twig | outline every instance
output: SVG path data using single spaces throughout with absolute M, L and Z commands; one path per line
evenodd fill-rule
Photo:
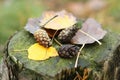
M 59 41 L 54 38 L 54 40 L 58 45 L 62 46 L 62 45 Z
M 78 72 L 76 71 L 77 76 L 74 78 L 74 80 L 82 80 L 82 78 Z M 78 78 L 79 79 L 77 79 L 77 78 Z
M 103 44 L 98 40 L 89 34 L 81 30 L 78 30 L 87 36 L 91 38 L 97 42 L 98 42 L 99 45 Z
M 88 77 L 88 69 L 84 69 L 84 71 L 83 80 L 86 80 Z
M 75 67 L 76 68 L 78 64 L 78 62 L 79 56 L 81 51 L 85 45 L 84 43 L 81 48 L 80 47 L 76 60 L 74 68 Z

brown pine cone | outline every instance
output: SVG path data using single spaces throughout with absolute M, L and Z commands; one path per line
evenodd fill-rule
M 52 45 L 51 40 L 48 35 L 46 31 L 43 29 L 38 29 L 36 32 L 35 30 L 34 37 L 39 44 L 45 46 L 43 47 L 47 47 L 47 48 L 51 46 Z
M 72 38 L 78 30 L 79 29 L 76 24 L 71 27 L 65 29 L 61 31 L 59 35 L 58 34 L 58 39 L 63 43 L 69 43 L 70 42 Z
M 78 51 L 79 51 L 79 47 L 74 45 L 69 44 L 65 44 L 67 45 L 64 45 L 61 47 L 60 48 L 58 51 L 59 56 L 63 58 L 71 58 L 77 55 Z

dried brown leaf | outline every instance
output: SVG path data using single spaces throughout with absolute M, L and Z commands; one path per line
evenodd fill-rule
M 70 13 L 69 13 L 64 10 L 58 12 L 48 11 L 44 12 L 41 18 L 40 23 L 39 25 L 44 27 L 44 28 L 49 29 L 58 30 L 67 28 L 73 25 L 78 21 L 76 21 L 76 17 L 75 17 Z M 50 21 L 49 22 L 50 19 L 54 17 L 54 16 L 58 16 L 56 17 Z M 49 21 L 45 26 L 42 26 L 48 21 Z
M 93 19 L 91 18 L 87 19 L 83 24 L 81 30 L 78 30 L 78 31 L 74 37 L 72 38 L 71 42 L 75 44 L 88 44 L 96 42 L 95 41 L 95 40 L 90 37 L 87 35 L 82 32 L 84 32 L 95 38 L 97 40 L 99 40 L 103 38 L 107 32 L 101 28 L 101 25 Z

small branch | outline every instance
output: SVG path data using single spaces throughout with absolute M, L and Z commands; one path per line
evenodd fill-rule
M 78 72 L 76 70 L 76 78 L 75 76 L 74 80 L 82 80 L 82 78 Z
M 62 45 L 58 40 L 54 38 L 54 40 L 58 45 L 62 46 Z
M 84 69 L 83 80 L 87 80 L 88 76 L 88 69 Z
M 81 48 L 80 48 L 76 59 L 75 66 L 73 67 L 77 68 L 78 62 L 79 57 L 80 53 L 85 45 L 84 43 Z
M 97 42 L 98 42 L 99 45 L 103 44 L 98 40 L 94 38 L 94 37 L 87 33 L 81 30 L 78 30 L 87 36 L 91 38 Z

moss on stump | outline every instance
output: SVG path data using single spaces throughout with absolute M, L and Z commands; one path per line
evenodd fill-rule
M 120 36 L 117 34 L 108 31 L 107 35 L 101 40 L 102 44 L 100 47 L 97 43 L 96 43 L 88 45 L 85 46 L 81 53 L 81 55 L 79 58 L 78 68 L 77 69 L 74 69 L 75 59 L 77 58 L 69 59 L 63 59 L 59 57 L 50 58 L 50 59 L 43 61 L 36 61 L 28 59 L 27 55 L 28 55 L 27 51 L 21 51 L 17 52 L 13 50 L 19 50 L 28 49 L 31 45 L 35 43 L 35 39 L 34 39 L 33 35 L 28 32 L 24 30 L 22 30 L 14 35 L 9 41 L 6 48 L 4 53 L 5 55 L 4 61 L 6 64 L 8 69 L 9 79 L 12 80 L 73 80 L 76 75 L 75 72 L 76 70 L 80 73 L 83 73 L 83 70 L 86 66 L 86 68 L 91 69 L 88 80 L 119 80 L 120 78 L 120 74 L 119 76 L 120 70 Z M 60 47 L 56 44 L 52 45 L 55 46 L 56 48 Z

